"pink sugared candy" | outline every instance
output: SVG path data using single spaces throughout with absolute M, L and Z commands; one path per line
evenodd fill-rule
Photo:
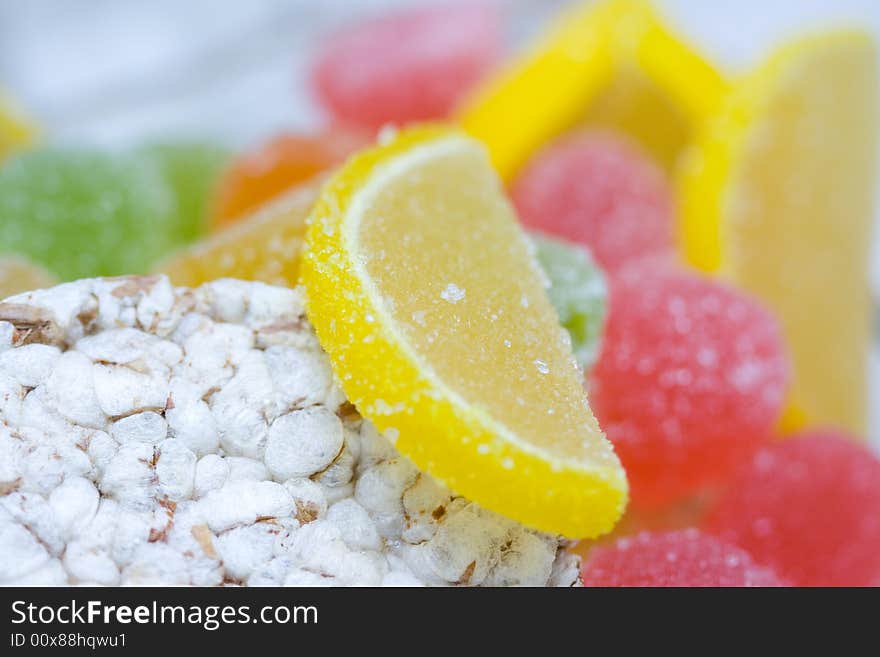
M 496 5 L 487 2 L 459 3 L 416 9 L 362 23 L 327 40 L 314 65 L 311 78 L 318 98 L 337 120 L 353 125 L 378 127 L 388 122 L 400 123 L 446 117 L 465 92 L 486 75 L 499 57 L 501 47 L 500 20 Z
M 609 314 L 598 360 L 588 379 L 591 407 L 622 460 L 630 482 L 632 503 L 643 508 L 655 507 L 708 489 L 722 481 L 769 439 L 780 415 L 790 367 L 776 321 L 763 307 L 745 295 L 725 285 L 659 262 L 645 262 L 627 268 L 612 279 Z
M 530 227 L 586 245 L 603 268 L 610 271 L 644 256 L 671 253 L 673 248 L 673 232 L 671 192 L 663 173 L 628 139 L 610 132 L 595 131 L 574 133 L 558 140 L 540 151 L 524 168 L 511 186 L 511 196 L 523 223 Z
M 817 431 L 790 437 L 760 450 L 735 478 L 705 522 L 707 530 L 748 550 L 758 561 L 769 565 L 796 586 L 880 586 L 880 460 L 865 447 L 836 431 Z
M 612 545 L 594 548 L 585 560 L 582 573 L 585 586 L 604 587 L 761 587 L 782 586 L 786 585 L 771 569 L 757 565 L 747 551 L 694 529 L 659 533 L 644 532 L 631 537 L 620 538 Z

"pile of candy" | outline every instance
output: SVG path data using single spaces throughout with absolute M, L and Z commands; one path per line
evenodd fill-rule
M 863 444 L 867 429 L 866 361 L 871 342 L 867 248 L 871 231 L 877 76 L 870 36 L 835 31 L 790 44 L 741 81 L 730 82 L 668 30 L 646 2 L 612 0 L 574 6 L 525 53 L 502 64 L 502 20 L 494 5 L 430 7 L 360 24 L 326 41 L 314 59 L 312 85 L 328 116 L 327 126 L 313 135 L 281 135 L 229 161 L 224 148 L 201 144 L 160 145 L 114 154 L 35 147 L 0 164 L 0 254 L 0 294 L 83 277 L 162 271 L 177 284 L 194 286 L 225 276 L 306 288 L 309 319 L 349 400 L 420 468 L 481 505 L 542 531 L 597 541 L 582 541 L 583 581 L 588 586 L 719 586 L 880 585 L 880 460 Z M 428 120 L 460 124 L 464 132 L 435 125 L 398 131 L 384 127 Z

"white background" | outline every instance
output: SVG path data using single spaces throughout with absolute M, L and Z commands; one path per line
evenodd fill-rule
M 120 145 L 153 137 L 209 137 L 235 145 L 250 144 L 283 129 L 307 129 L 321 122 L 321 114 L 308 95 L 306 81 L 309 51 L 336 25 L 392 7 L 420 4 L 425 0 L 162 0 L 0 0 L 0 83 L 17 95 L 45 126 L 48 137 L 56 140 Z M 755 64 L 775 44 L 789 36 L 835 23 L 860 25 L 880 36 L 880 0 L 655 0 L 670 22 L 722 68 L 734 73 Z M 535 31 L 563 0 L 500 0 L 511 20 L 508 41 L 511 47 Z M 880 446 L 880 356 L 874 354 L 874 440 Z M 880 250 L 876 249 L 874 278 L 876 295 L 880 299 Z

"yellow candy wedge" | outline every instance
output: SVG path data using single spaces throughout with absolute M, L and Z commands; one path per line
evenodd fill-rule
M 58 282 L 54 275 L 24 257 L 11 254 L 1 254 L 0 259 L 0 300 L 19 293 L 36 289 L 40 289 L 53 286 Z
M 538 529 L 574 537 L 592 537 L 608 532 L 624 510 L 628 486 L 621 465 L 590 411 L 570 348 L 544 290 L 542 276 L 481 143 L 444 127 L 417 127 L 353 158 L 328 181 L 313 211 L 301 271 L 307 294 L 307 311 L 346 394 L 417 465 L 479 504 Z
M 15 101 L 7 93 L 0 89 L 0 161 L 14 151 L 32 142 L 36 135 L 36 129 L 34 125 L 25 115 L 23 111 Z
M 723 95 L 725 84 L 714 69 L 665 27 L 646 0 L 608 0 L 598 3 L 581 3 L 562 13 L 537 43 L 470 98 L 459 112 L 464 129 L 487 144 L 495 166 L 504 179 L 509 179 L 540 146 L 567 130 L 579 125 L 603 126 L 620 130 L 632 136 L 670 170 L 695 127 Z
M 246 280 L 255 280 L 277 285 L 294 286 L 298 279 L 301 253 L 306 229 L 306 220 L 320 189 L 320 179 L 295 188 L 264 206 L 251 216 L 235 223 L 219 232 L 159 263 L 155 271 L 167 274 L 176 285 L 195 286 L 218 278 L 231 277 Z
M 693 150 L 684 158 L 680 182 L 680 206 L 684 252 L 691 263 L 707 271 L 713 271 L 764 300 L 780 317 L 791 351 L 795 374 L 785 426 L 790 430 L 804 424 L 837 425 L 863 435 L 866 423 L 866 365 L 870 339 L 869 250 L 872 220 L 878 109 L 875 49 L 869 35 L 854 31 L 839 31 L 800 40 L 780 50 L 733 89 L 717 116 L 708 123 Z

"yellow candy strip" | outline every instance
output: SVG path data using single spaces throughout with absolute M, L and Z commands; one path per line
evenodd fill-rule
M 639 0 L 610 0 L 599 3 L 580 3 L 561 15 L 530 50 L 515 60 L 464 104 L 460 116 L 464 129 L 488 145 L 493 163 L 503 179 L 509 180 L 538 148 L 564 131 L 584 122 L 605 125 L 630 133 L 667 165 L 673 164 L 683 141 L 723 97 L 726 86 L 719 73 L 664 26 L 647 1 Z
M 476 93 L 463 107 L 460 115 L 461 123 L 465 130 L 485 143 L 488 147 L 493 164 L 503 179 L 509 179 L 531 154 L 543 144 L 576 123 L 583 115 L 584 109 L 612 76 L 612 57 L 607 41 L 609 31 L 606 26 L 616 13 L 616 2 L 596 4 L 579 4 L 559 15 L 550 29 L 531 50 L 513 62 L 496 78 Z
M 666 27 L 647 2 L 634 1 L 626 3 L 631 5 L 624 29 L 630 33 L 629 41 L 620 35 L 614 40 L 618 45 L 618 61 L 636 61 L 639 67 L 672 101 L 685 115 L 693 125 L 697 126 L 715 111 L 727 93 L 728 85 L 720 73 L 705 59 Z

